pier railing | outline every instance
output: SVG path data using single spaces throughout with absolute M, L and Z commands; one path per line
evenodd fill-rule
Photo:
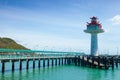
M 7 59 L 18 58 L 35 58 L 40 57 L 38 58 L 43 57 L 53 57 L 51 56 L 55 57 L 60 56 L 58 57 L 63 56 L 63 57 L 66 56 L 66 57 L 69 56 L 81 55 L 83 53 L 77 52 L 67 52 L 53 51 L 44 51 L 40 50 L 42 51 L 38 50 L 23 50 L 9 49 L 0 48 L 0 59 L 5 59 L 9 58 Z

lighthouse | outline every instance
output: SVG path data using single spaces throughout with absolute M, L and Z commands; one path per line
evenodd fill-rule
M 98 33 L 102 33 L 105 31 L 102 29 L 102 25 L 98 22 L 98 18 L 94 16 L 90 18 L 91 20 L 91 21 L 89 24 L 87 21 L 87 29 L 83 31 L 86 33 L 92 34 L 91 35 L 91 55 L 94 56 L 98 56 L 98 39 L 97 35 Z

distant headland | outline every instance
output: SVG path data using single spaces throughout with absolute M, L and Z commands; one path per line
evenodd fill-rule
M 20 44 L 17 43 L 17 42 L 10 38 L 5 37 L 1 38 L 3 37 L 0 37 L 0 48 L 13 49 L 22 49 L 27 50 L 29 49 L 25 47 Z

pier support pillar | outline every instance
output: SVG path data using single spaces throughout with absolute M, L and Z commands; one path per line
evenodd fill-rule
M 12 61 L 12 73 L 14 70 L 14 61 Z
M 48 58 L 47 65 L 49 68 L 49 60 Z
M 4 73 L 5 69 L 5 62 L 2 62 L 2 73 Z
M 96 67 L 94 65 L 94 60 L 95 62 L 94 57 L 93 55 L 92 60 L 92 67 Z
M 45 59 L 43 59 L 43 67 L 45 67 Z
M 53 59 L 52 58 L 52 67 L 54 63 Z
M 70 65 L 70 58 L 67 58 L 67 64 Z
M 89 56 L 87 56 L 87 66 L 89 66 Z
M 35 60 L 33 60 L 33 70 L 35 67 Z
M 77 57 L 75 55 L 74 61 L 76 67 L 77 65 Z
M 78 56 L 78 66 L 80 66 L 80 56 Z
M 59 66 L 60 64 L 60 57 L 59 59 Z
M 62 66 L 63 64 L 63 57 L 62 59 Z
M 84 56 L 82 56 L 81 65 L 82 66 L 84 66 Z
M 55 64 L 57 67 L 57 57 L 55 60 Z
M 22 61 L 20 59 L 20 66 L 19 70 L 22 70 Z
M 66 64 L 66 59 L 65 57 L 64 63 Z
M 116 59 L 115 65 L 116 63 L 116 68 L 118 68 L 118 59 Z
M 98 68 L 100 69 L 101 68 L 100 65 L 100 57 L 98 55 Z
M 28 71 L 29 67 L 29 60 L 27 60 L 26 63 L 26 68 Z
M 105 57 L 104 59 L 105 69 L 107 69 L 107 58 Z
M 38 68 L 40 68 L 41 64 L 40 65 L 41 60 L 39 60 L 38 63 Z
M 111 60 L 112 68 L 113 70 L 114 68 L 114 61 L 113 56 Z

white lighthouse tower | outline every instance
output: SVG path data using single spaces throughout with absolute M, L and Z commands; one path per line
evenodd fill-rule
M 103 33 L 104 31 L 102 28 L 101 24 L 97 21 L 98 18 L 94 16 L 90 18 L 91 20 L 91 22 L 89 23 L 87 23 L 87 28 L 88 29 L 84 30 L 84 32 L 92 34 L 91 35 L 91 55 L 94 56 L 98 56 L 98 41 L 97 34 L 99 33 Z

